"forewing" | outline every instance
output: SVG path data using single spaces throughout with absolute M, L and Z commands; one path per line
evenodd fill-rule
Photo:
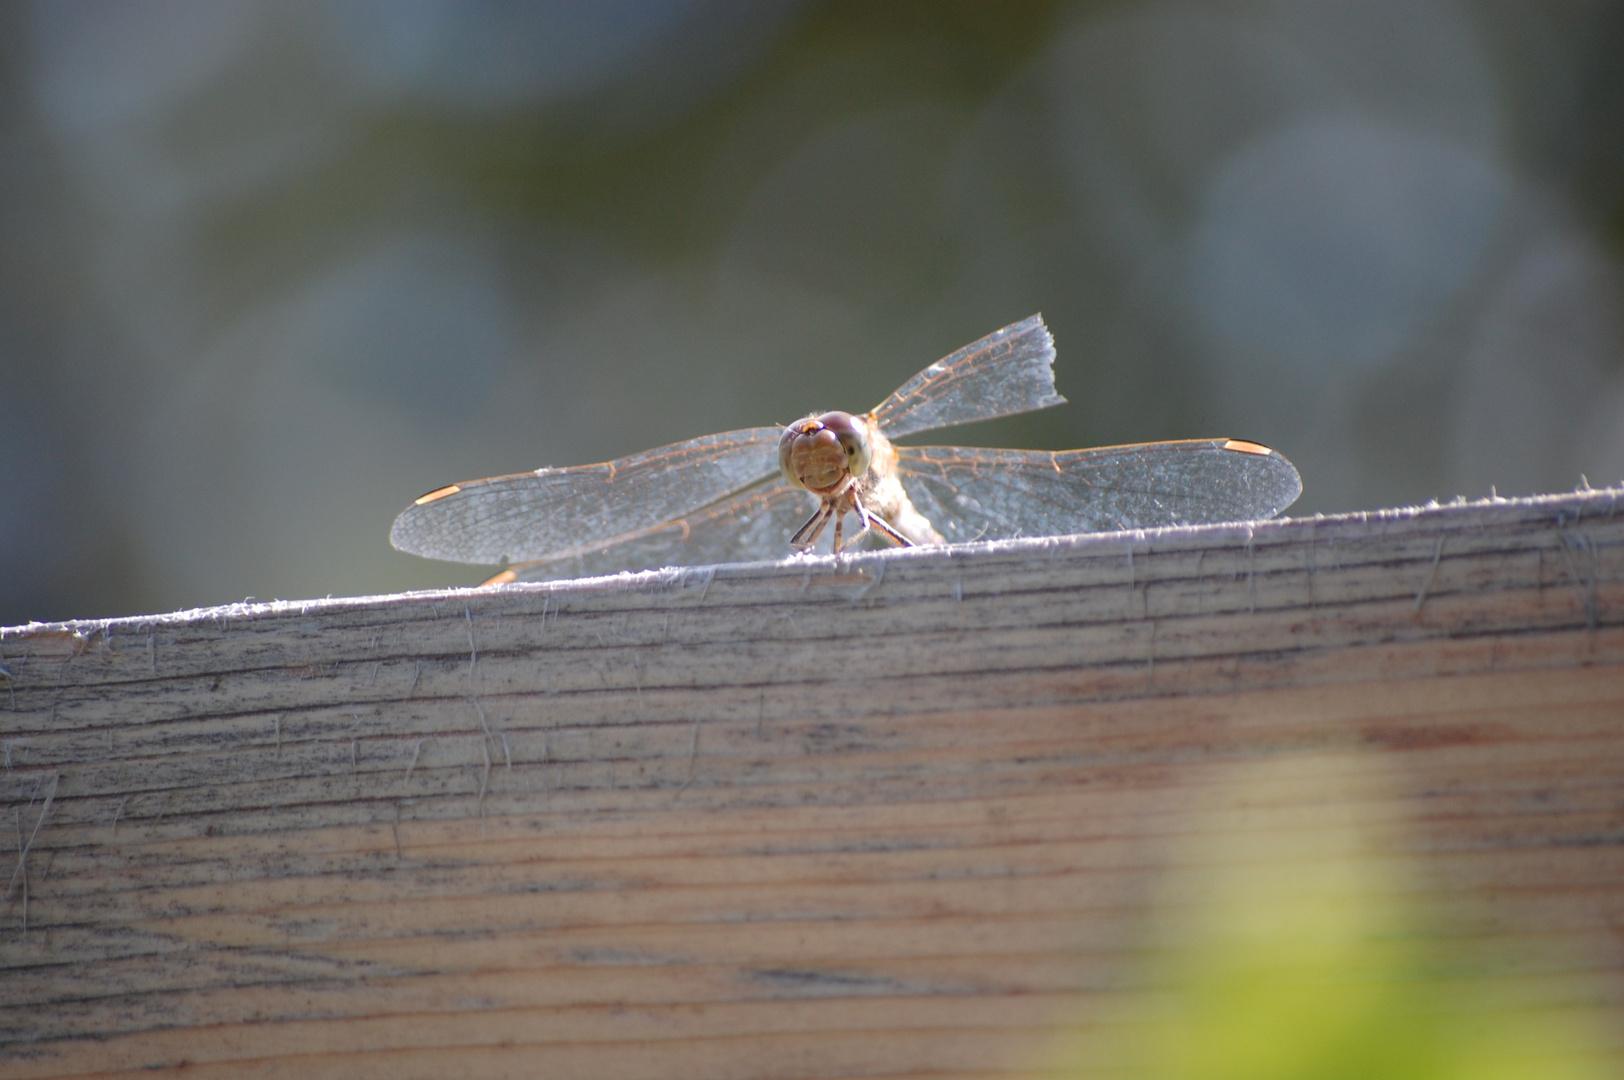
M 599 547 L 614 538 L 642 533 L 724 499 L 776 472 L 780 428 L 764 427 L 722 433 L 673 444 L 601 464 L 552 468 L 455 484 L 423 496 L 396 519 L 389 538 L 397 549 L 427 557 L 476 564 L 514 563 L 554 557 L 564 552 Z
M 935 428 L 1032 411 L 1064 403 L 1066 399 L 1055 391 L 1052 367 L 1055 354 L 1053 340 L 1040 315 L 1033 315 L 964 347 L 920 372 L 872 411 L 883 434 L 892 439 Z
M 782 477 L 776 477 L 680 518 L 633 534 L 620 536 L 594 549 L 565 552 L 554 557 L 517 566 L 495 580 L 551 580 L 675 566 L 685 566 L 785 558 L 792 553 L 788 538 L 815 508 L 815 500 L 805 492 L 791 487 Z
M 1054 452 L 946 447 L 898 447 L 899 469 L 912 503 L 949 542 L 1258 519 L 1274 516 L 1292 503 L 1302 491 L 1297 470 L 1280 454 L 1254 443 L 1217 439 L 1195 440 Z

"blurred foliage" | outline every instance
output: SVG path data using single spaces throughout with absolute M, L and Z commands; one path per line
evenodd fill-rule
M 1215 803 L 1196 815 L 1159 893 L 1142 969 L 1129 979 L 1128 1001 L 1103 1023 L 1078 1027 L 1044 1064 L 1065 1075 L 1131 1077 L 1147 1080 L 1595 1080 L 1620 1075 L 1616 1049 L 1602 1039 L 1604 1015 L 1580 958 L 1564 956 L 1530 927 L 1495 940 L 1475 931 L 1484 895 L 1446 897 L 1397 851 L 1415 844 L 1414 834 L 1380 819 L 1380 786 L 1354 779 L 1346 758 L 1302 757 L 1265 766 L 1236 767 L 1225 777 Z

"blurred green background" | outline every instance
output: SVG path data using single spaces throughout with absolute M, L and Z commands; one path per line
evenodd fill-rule
M 1458 861 L 1465 849 L 1430 840 L 1421 801 L 1394 813 L 1405 770 L 1390 758 L 1356 749 L 1224 762 L 1184 789 L 1197 794 L 1183 835 L 1162 849 L 1166 861 L 1149 894 L 1137 963 L 1124 964 L 1105 993 L 1084 1002 L 1069 1031 L 1033 1056 L 1034 1074 L 1066 1080 L 1610 1080 L 1621 1076 L 1615 982 L 1593 945 L 1563 935 L 1564 919 L 1546 893 L 1537 918 L 1512 915 L 1529 883 L 1491 883 Z
M 962 441 L 1053 448 L 1222 434 L 1278 446 L 1304 473 L 1302 514 L 1555 489 L 1623 479 L 1624 7 L 1617 3 L 1402 0 L 1278 2 L 911 3 L 649 0 L 530 4 L 433 0 L 48 2 L 0 5 L 0 623 L 147 612 L 243 599 L 354 594 L 480 581 L 482 571 L 411 559 L 388 547 L 389 522 L 417 494 L 456 479 L 609 458 L 689 436 L 790 420 L 814 408 L 866 409 L 930 360 L 1039 309 L 1057 335 L 1063 409 L 953 434 Z

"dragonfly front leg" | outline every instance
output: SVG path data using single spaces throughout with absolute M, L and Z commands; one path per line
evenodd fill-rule
M 832 500 L 825 500 L 812 515 L 790 538 L 790 545 L 801 550 L 806 550 L 814 545 L 827 525 L 834 508 Z
M 855 544 L 870 531 L 871 524 L 879 520 L 867 511 L 855 489 L 851 489 L 835 503 L 833 512 L 835 523 L 833 552 L 838 554 L 846 548 Z M 847 543 L 842 540 L 844 517 L 847 512 L 854 512 L 857 516 L 861 528 Z

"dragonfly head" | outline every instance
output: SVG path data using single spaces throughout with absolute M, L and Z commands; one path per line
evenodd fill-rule
M 873 442 L 865 419 L 836 411 L 806 418 L 787 426 L 780 440 L 780 463 L 783 474 L 792 485 L 820 495 L 839 495 L 867 472 L 873 456 Z

